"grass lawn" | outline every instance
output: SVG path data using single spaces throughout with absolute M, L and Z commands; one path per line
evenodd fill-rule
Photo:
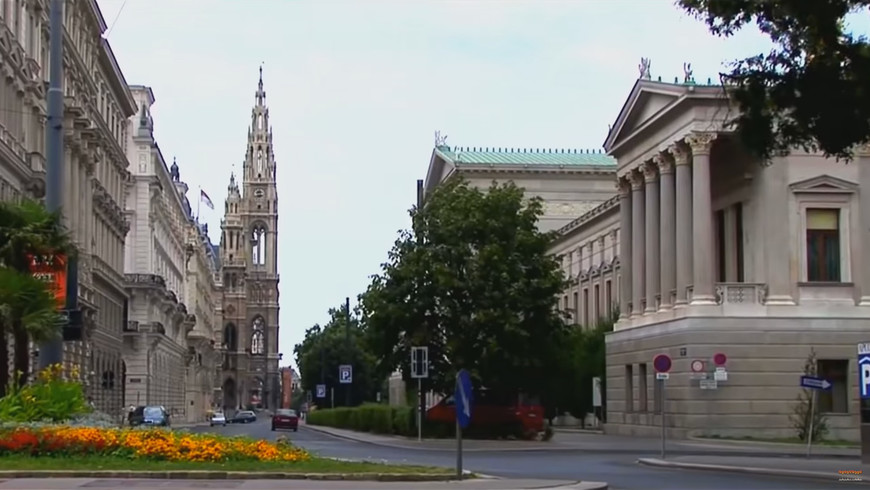
M 203 463 L 133 460 L 109 456 L 50 457 L 4 456 L 0 460 L 0 470 L 54 470 L 61 471 L 78 470 L 95 471 L 99 470 L 116 471 L 237 471 L 260 472 L 313 473 L 339 473 L 446 474 L 454 471 L 448 468 L 427 467 L 404 465 L 392 465 L 363 462 L 349 462 L 313 457 L 308 461 L 291 463 L 281 462 L 262 462 L 240 461 L 221 463 Z
M 769 439 L 746 437 L 707 436 L 706 438 L 711 439 L 729 440 L 736 441 L 757 442 L 780 443 L 787 444 L 799 444 L 806 445 L 806 442 L 796 438 L 779 438 Z M 856 447 L 860 445 L 854 442 L 839 440 L 824 440 L 820 441 L 813 441 L 813 446 L 846 447 Z

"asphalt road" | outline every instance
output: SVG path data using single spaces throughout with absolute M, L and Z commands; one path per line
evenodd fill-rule
M 607 481 L 613 490 L 831 490 L 831 483 L 785 478 L 765 477 L 732 473 L 701 472 L 657 469 L 638 465 L 636 459 L 651 455 L 638 453 L 618 453 L 596 454 L 586 451 L 535 451 L 481 452 L 464 454 L 464 468 L 478 473 L 508 478 Z M 455 467 L 455 453 L 422 449 L 398 449 L 338 438 L 301 426 L 298 432 L 286 432 L 295 444 L 321 456 L 395 463 Z M 229 425 L 225 427 L 201 427 L 190 429 L 196 432 L 216 432 L 228 435 L 245 435 L 260 439 L 274 440 L 278 433 L 271 431 L 268 419 L 263 419 L 251 424 Z

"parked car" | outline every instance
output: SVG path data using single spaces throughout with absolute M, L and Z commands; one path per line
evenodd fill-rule
M 133 427 L 140 426 L 153 426 L 168 427 L 171 425 L 170 414 L 163 406 L 138 406 L 128 413 L 128 424 Z
M 257 420 L 256 414 L 252 411 L 248 410 L 244 410 L 235 413 L 230 421 L 232 423 L 251 423 Z
M 486 389 L 475 390 L 472 403 L 473 404 L 471 422 L 471 426 L 489 426 L 494 425 L 515 426 L 524 433 L 536 433 L 543 432 L 545 423 L 543 406 L 535 399 L 524 395 L 514 395 L 498 394 Z M 452 394 L 427 410 L 426 416 L 427 420 L 451 424 L 455 422 L 455 404 Z
M 297 414 L 294 410 L 288 409 L 278 409 L 272 417 L 271 430 L 274 431 L 281 429 L 293 430 L 294 432 L 298 431 L 298 427 L 299 419 Z
M 210 426 L 220 425 L 225 426 L 227 425 L 227 420 L 224 413 L 220 412 L 216 412 L 211 415 L 210 420 Z

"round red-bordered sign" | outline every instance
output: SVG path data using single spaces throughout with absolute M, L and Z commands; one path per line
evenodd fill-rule
M 704 370 L 704 361 L 700 360 L 693 360 L 691 364 L 691 370 L 696 373 L 705 371 Z
M 720 367 L 725 365 L 727 361 L 727 356 L 723 353 L 716 353 L 713 357 L 713 361 L 716 366 L 720 366 Z
M 672 366 L 672 362 L 670 357 L 665 354 L 657 354 L 653 360 L 653 364 L 654 368 L 657 373 L 665 373 L 669 372 Z

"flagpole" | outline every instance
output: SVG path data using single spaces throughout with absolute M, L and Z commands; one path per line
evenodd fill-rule
M 200 207 L 202 200 L 202 189 L 199 185 L 200 195 L 197 201 L 197 203 L 196 222 L 199 223 L 200 211 Z

